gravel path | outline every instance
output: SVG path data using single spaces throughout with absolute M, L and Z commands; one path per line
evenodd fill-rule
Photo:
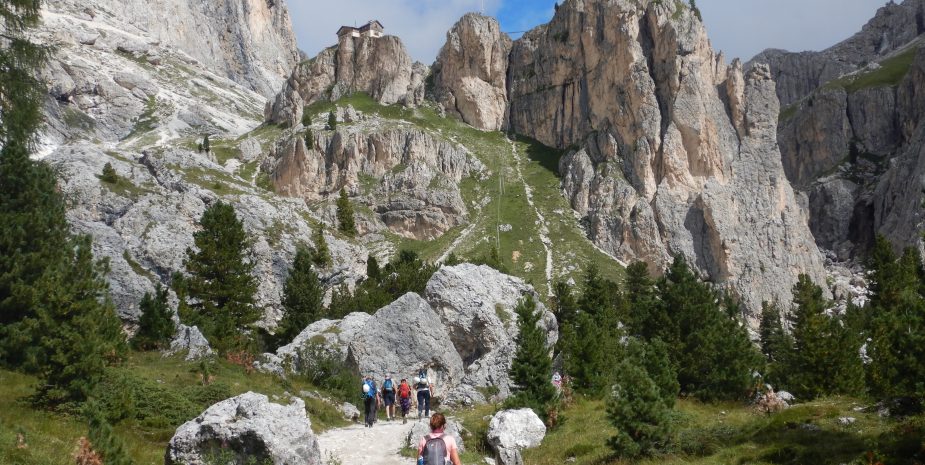
M 338 462 L 343 465 L 414 465 L 416 460 L 400 456 L 400 450 L 413 425 L 410 419 L 408 424 L 402 425 L 401 421 L 379 421 L 371 429 L 359 424 L 344 428 L 329 430 L 318 437 L 324 463 L 328 465 Z

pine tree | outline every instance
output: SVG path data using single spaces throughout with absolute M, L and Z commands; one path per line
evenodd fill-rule
M 666 407 L 670 409 L 674 408 L 680 389 L 676 369 L 670 360 L 668 348 L 660 339 L 654 339 L 648 342 L 635 338 L 628 338 L 625 351 L 623 356 L 644 369 L 647 375 L 655 384 L 659 392 L 659 395 Z
M 210 135 L 206 134 L 203 139 L 202 143 L 202 147 L 205 152 L 208 153 L 210 152 L 210 143 L 209 136 Z
M 781 319 L 781 313 L 777 305 L 763 302 L 759 328 L 759 340 L 762 353 L 765 358 L 767 368 L 765 374 L 765 379 L 776 385 L 782 378 L 786 372 L 786 362 L 785 358 L 790 349 L 792 342 L 789 336 L 784 330 Z
M 650 274 L 646 263 L 638 261 L 629 265 L 626 270 L 625 297 L 629 310 L 629 317 L 627 323 L 632 334 L 641 336 L 647 339 L 656 338 L 659 330 L 666 322 L 662 320 L 663 314 L 659 311 L 655 283 Z
M 336 214 L 338 222 L 338 227 L 339 231 L 351 237 L 353 237 L 357 232 L 354 215 L 354 211 L 353 206 L 347 194 L 345 189 L 341 189 L 336 205 L 337 206 L 337 210 Z
M 510 372 L 510 377 L 514 384 L 512 404 L 532 408 L 540 415 L 544 415 L 549 404 L 554 400 L 556 394 L 555 387 L 551 384 L 552 364 L 546 344 L 546 334 L 538 325 L 541 315 L 536 309 L 536 303 L 531 295 L 519 301 L 515 311 L 518 316 L 518 326 L 519 332 L 516 338 L 517 349 Z
M 335 114 L 333 110 L 329 112 L 327 123 L 327 128 L 330 130 L 336 130 L 337 126 L 337 119 Z
M 306 149 L 311 150 L 314 148 L 315 140 L 314 142 L 314 137 L 313 133 L 311 129 L 308 129 L 306 132 L 304 137 Z
M 367 262 L 367 269 L 366 273 L 367 279 L 378 281 L 381 275 L 381 271 L 377 259 L 372 255 L 368 255 Z
M 104 166 L 101 174 L 100 179 L 104 182 L 111 184 L 116 184 L 118 181 L 118 176 L 111 163 L 107 162 Z
M 317 268 L 322 269 L 331 265 L 332 261 L 329 248 L 324 235 L 324 226 L 322 223 L 314 230 L 312 238 L 314 245 L 312 252 L 312 262 Z
M 568 324 L 573 321 L 578 311 L 578 303 L 572 291 L 572 287 L 567 282 L 559 281 L 554 284 L 554 300 L 553 311 L 560 326 Z
M 39 22 L 41 1 L 16 1 L 0 4 L 0 16 L 3 45 L 0 49 L 0 150 L 0 362 L 34 372 L 39 376 L 39 387 L 35 400 L 52 404 L 83 400 L 100 378 L 105 364 L 118 358 L 125 347 L 120 323 L 108 298 L 108 288 L 102 278 L 106 270 L 106 263 L 93 261 L 89 238 L 72 236 L 65 216 L 66 202 L 58 191 L 55 171 L 45 163 L 29 158 L 34 133 L 41 122 L 41 105 L 46 92 L 37 71 L 45 61 L 47 50 L 27 40 L 27 31 Z
M 618 433 L 610 439 L 609 444 L 618 456 L 626 458 L 635 458 L 654 455 L 666 449 L 672 433 L 670 417 L 672 409 L 666 405 L 665 400 L 657 385 L 649 376 L 639 360 L 627 356 L 616 367 L 616 381 L 607 404 L 607 415 Z
M 879 398 L 898 401 L 897 405 L 909 413 L 920 412 L 925 406 L 925 299 L 920 292 L 924 281 L 921 271 L 921 258 L 915 249 L 907 249 L 899 260 L 892 252 L 892 246 L 880 236 L 871 256 L 871 298 L 866 311 L 869 327 L 867 334 L 871 339 L 867 352 L 870 358 L 869 373 L 871 392 Z
M 205 211 L 199 223 L 202 229 L 194 234 L 194 241 L 197 250 L 187 249 L 186 269 L 189 277 L 184 280 L 185 292 L 190 300 L 186 302 L 194 319 L 193 323 L 199 325 L 206 336 L 220 352 L 246 349 L 250 342 L 244 334 L 259 317 L 260 313 L 254 302 L 254 297 L 257 287 L 256 280 L 252 273 L 254 265 L 249 256 L 249 239 L 232 206 L 221 202 L 216 202 Z
M 61 260 L 51 265 L 35 285 L 37 301 L 33 304 L 35 315 L 26 319 L 33 335 L 27 366 L 34 366 L 39 378 L 39 385 L 35 399 L 42 404 L 51 405 L 84 401 L 102 378 L 105 367 L 121 358 L 126 348 L 122 327 L 108 294 L 108 285 L 103 278 L 108 271 L 107 261 L 94 262 L 89 236 L 72 238 L 68 243 L 68 260 Z
M 786 355 L 787 365 L 786 386 L 800 398 L 810 399 L 829 394 L 859 394 L 863 383 L 863 369 L 859 355 L 860 341 L 849 333 L 838 317 L 828 317 L 825 312 L 831 304 L 824 299 L 821 288 L 814 284 L 808 275 L 801 275 L 793 290 L 793 308 L 788 318 L 792 329 L 793 345 Z
M 85 409 L 86 414 L 89 418 L 89 428 L 88 437 L 92 450 L 102 459 L 102 463 L 106 465 L 130 465 L 133 463 L 128 454 L 124 444 L 115 434 L 111 426 L 108 422 L 98 406 L 92 405 Z
M 735 318 L 730 316 L 738 313 L 738 309 L 722 308 L 721 302 L 732 305 L 731 301 L 694 276 L 683 257 L 677 256 L 659 285 L 662 311 L 671 310 L 670 317 L 656 335 L 669 346 L 678 370 L 679 381 L 683 390 L 704 400 L 735 399 L 743 397 L 751 386 L 751 374 L 761 364 L 760 355 L 751 343 L 746 330 Z
M 139 306 L 142 313 L 139 322 L 139 328 L 132 341 L 134 347 L 141 350 L 159 349 L 168 345 L 176 332 L 176 327 L 172 319 L 172 314 L 168 302 L 168 289 L 158 284 L 153 296 L 149 293 L 145 294 Z
M 285 283 L 282 301 L 284 313 L 277 330 L 277 336 L 281 345 L 289 342 L 310 324 L 323 317 L 323 301 L 324 291 L 317 275 L 312 268 L 312 254 L 309 250 L 300 247 L 296 255 L 288 277 Z
M 311 124 L 311 113 L 309 112 L 307 107 L 303 109 L 303 114 L 301 120 L 301 125 L 307 128 L 312 125 Z

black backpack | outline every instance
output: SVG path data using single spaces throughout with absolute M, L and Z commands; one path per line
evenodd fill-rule
M 441 436 L 429 438 L 426 442 L 422 454 L 424 465 L 446 465 L 447 448 L 445 443 L 441 434 Z

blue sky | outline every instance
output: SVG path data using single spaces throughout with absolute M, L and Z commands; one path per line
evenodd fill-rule
M 382 21 L 387 33 L 400 36 L 414 59 L 430 64 L 445 41 L 446 31 L 466 12 L 479 11 L 484 3 L 485 13 L 499 18 L 504 31 L 523 31 L 548 21 L 553 13 L 554 0 L 324 0 L 287 0 L 301 49 L 313 56 L 336 41 L 335 32 L 340 25 L 362 24 L 373 17 Z M 818 50 L 832 45 L 856 32 L 885 2 L 880 0 L 698 0 L 713 46 L 726 52 L 727 56 L 747 59 L 766 48 L 782 48 L 790 50 Z

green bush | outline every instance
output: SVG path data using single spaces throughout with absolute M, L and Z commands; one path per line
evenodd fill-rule
M 111 163 L 107 162 L 104 166 L 100 178 L 102 181 L 111 184 L 115 184 L 118 182 L 119 178 Z

